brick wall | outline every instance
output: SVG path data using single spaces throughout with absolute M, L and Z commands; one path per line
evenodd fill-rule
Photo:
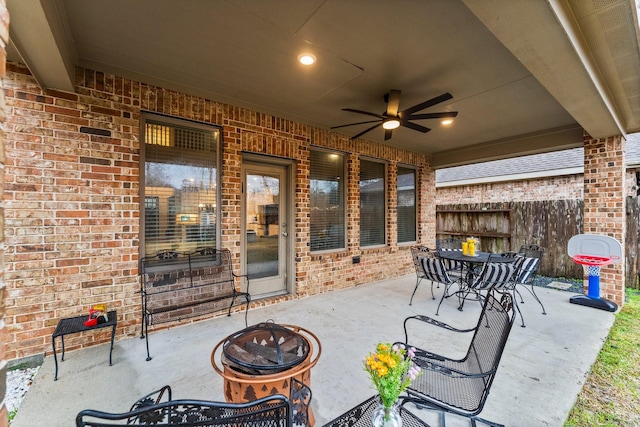
M 436 191 L 436 205 L 471 203 L 496 203 L 508 201 L 518 202 L 556 200 L 567 200 L 582 199 L 584 190 L 584 174 L 579 174 L 562 176 L 531 179 L 519 181 L 510 181 L 446 187 L 439 187 Z M 624 185 L 626 196 L 636 196 L 636 174 L 640 169 L 626 169 Z
M 436 205 L 470 203 L 493 203 L 509 201 L 518 202 L 534 201 L 583 199 L 583 175 L 569 175 L 565 176 L 532 179 L 517 181 L 509 181 L 471 185 L 467 185 L 438 188 L 436 192 Z
M 433 173 L 425 156 L 363 141 L 350 141 L 347 137 L 291 121 L 85 69 L 77 69 L 76 93 L 41 90 L 25 67 L 10 63 L 4 82 L 8 109 L 5 180 L 6 204 L 6 312 L 7 358 L 14 359 L 50 351 L 50 336 L 59 318 L 85 313 L 91 304 L 106 301 L 111 309 L 118 309 L 117 339 L 136 336 L 140 329 L 140 300 L 137 273 L 139 230 L 139 121 L 142 110 L 223 126 L 222 197 L 222 246 L 231 249 L 235 267 L 239 266 L 240 249 L 242 153 L 256 153 L 295 159 L 295 294 L 251 302 L 256 306 L 412 273 L 413 268 L 408 245 L 399 247 L 396 242 L 394 221 L 389 220 L 388 244 L 381 248 L 359 250 L 359 155 L 388 160 L 389 188 L 393 189 L 397 163 L 418 166 L 420 180 L 419 211 L 421 240 L 428 242 L 435 239 Z M 315 255 L 309 252 L 309 158 L 311 145 L 341 150 L 347 153 L 347 250 L 331 254 Z M 106 332 L 67 336 L 66 347 L 72 349 L 107 341 Z M 395 211 L 395 196 L 389 196 L 389 210 Z M 352 264 L 353 255 L 362 255 L 360 264 Z
M 625 141 L 621 136 L 602 139 L 593 139 L 585 134 L 584 143 L 584 178 L 585 182 L 584 211 L 584 233 L 608 235 L 623 243 L 626 232 L 625 203 L 625 195 L 628 187 L 625 181 Z M 619 305 L 623 305 L 625 285 L 624 262 L 603 267 L 600 271 L 600 296 L 613 301 Z M 624 259 L 624 248 L 622 260 Z

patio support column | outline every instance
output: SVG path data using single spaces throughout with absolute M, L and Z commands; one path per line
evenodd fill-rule
M 425 245 L 431 248 L 435 248 L 436 244 L 436 190 L 435 171 L 431 166 L 430 162 L 424 162 L 418 170 L 417 184 L 418 182 L 418 220 L 417 239 L 418 243 Z
M 622 262 L 603 267 L 600 272 L 600 297 L 613 301 L 619 306 L 623 306 L 625 289 L 625 259 L 624 254 L 626 230 L 625 203 L 625 158 L 626 140 L 620 135 L 595 140 L 585 133 L 584 138 L 584 220 L 583 233 L 606 235 L 614 238 L 621 243 L 623 250 Z
M 6 394 L 6 378 L 7 366 L 5 348 L 5 328 L 4 323 L 5 307 L 4 300 L 5 298 L 4 265 L 4 193 L 2 185 L 0 187 L 0 383 L 5 386 L 0 388 L 0 401 L 2 402 L 0 408 L 0 427 L 6 427 L 8 424 L 8 413 L 5 400 Z M 3 78 L 6 72 L 6 47 L 9 41 L 9 14 L 7 9 L 5 0 L 0 0 L 0 124 L 4 124 L 6 120 L 4 90 Z M 0 129 L 0 169 L 4 175 L 4 161 L 5 133 Z

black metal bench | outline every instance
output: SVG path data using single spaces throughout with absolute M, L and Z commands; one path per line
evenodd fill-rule
M 230 252 L 227 248 L 219 250 L 207 247 L 190 252 L 182 252 L 166 250 L 142 259 L 140 265 L 143 322 L 141 338 L 146 338 L 147 360 L 151 359 L 149 351 L 148 336 L 148 328 L 155 323 L 178 321 L 186 318 L 213 313 L 225 309 L 231 314 L 231 308 L 237 304 L 246 304 L 245 313 L 245 324 L 247 324 L 247 314 L 250 300 L 249 287 L 249 278 L 245 275 L 236 275 L 233 271 Z M 246 292 L 237 291 L 235 282 L 238 277 L 244 277 L 246 281 Z

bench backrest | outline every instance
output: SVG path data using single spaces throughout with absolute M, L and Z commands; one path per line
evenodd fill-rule
M 172 291 L 203 285 L 212 285 L 220 283 L 226 283 L 234 287 L 234 277 L 230 251 L 226 249 L 217 249 L 208 247 L 189 252 L 181 252 L 168 250 L 159 252 L 154 255 L 141 259 L 140 272 L 142 279 L 143 290 L 147 295 L 161 292 Z
M 292 423 L 290 402 L 284 395 L 273 395 L 247 403 L 232 403 L 195 400 L 174 400 L 141 407 L 132 411 L 123 413 L 111 413 L 93 410 L 83 410 L 76 416 L 76 427 L 107 427 L 127 424 L 127 420 L 134 420 L 132 425 L 151 425 L 157 427 L 184 426 L 196 427 L 288 427 Z

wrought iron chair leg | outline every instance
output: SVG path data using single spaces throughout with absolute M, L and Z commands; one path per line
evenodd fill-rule
M 446 291 L 446 289 L 442 296 L 439 303 L 436 311 L 436 315 L 439 315 L 439 309 L 445 297 Z
M 540 304 L 543 311 L 543 313 L 541 313 L 545 315 L 547 314 L 543 304 L 535 292 L 533 283 L 532 285 L 531 283 L 531 289 L 527 288 L 525 284 L 525 289 L 527 289 L 532 295 L 539 304 Z
M 422 280 L 421 278 L 417 278 L 416 284 L 410 300 L 410 304 L 408 305 L 412 305 L 412 301 L 415 294 L 419 285 L 421 280 Z
M 471 418 L 471 422 L 472 426 L 476 427 L 476 422 L 479 422 L 488 426 L 493 427 L 506 427 L 502 424 L 501 424 L 494 422 L 475 416 Z
M 459 311 L 463 311 L 464 304 L 467 299 L 472 292 L 476 295 L 476 299 L 480 301 L 480 304 L 484 303 L 482 302 L 482 298 L 480 293 L 472 289 L 468 288 L 465 290 L 461 290 L 458 295 L 459 299 L 459 304 L 458 309 Z M 463 296 L 459 296 L 463 294 L 465 294 Z
M 450 284 L 444 284 L 444 290 L 436 311 L 436 315 L 439 315 L 439 309 L 441 305 L 445 298 L 448 298 L 454 295 L 456 293 L 449 294 L 449 288 L 458 282 L 453 282 Z
M 428 404 L 419 402 L 412 399 L 408 400 L 415 405 L 415 407 L 421 410 L 426 410 L 437 411 L 439 414 L 439 423 L 440 427 L 446 427 L 446 417 L 447 413 L 449 413 L 464 418 L 468 418 L 470 423 L 473 427 L 477 427 L 477 423 L 481 423 L 487 426 L 494 427 L 505 427 L 504 425 L 491 421 L 485 419 L 477 416 L 467 416 L 453 412 L 448 411 L 436 406 L 432 406 Z
M 448 288 L 450 288 L 446 285 L 445 284 L 442 296 L 439 303 L 436 311 L 436 315 L 439 315 L 439 310 L 441 305 L 444 300 L 444 299 L 448 297 Z
M 516 294 L 517 291 L 514 287 L 513 292 L 513 299 L 514 305 L 516 309 L 520 316 L 521 320 L 521 327 L 526 327 L 526 324 L 525 326 L 523 315 L 520 308 L 515 294 Z

